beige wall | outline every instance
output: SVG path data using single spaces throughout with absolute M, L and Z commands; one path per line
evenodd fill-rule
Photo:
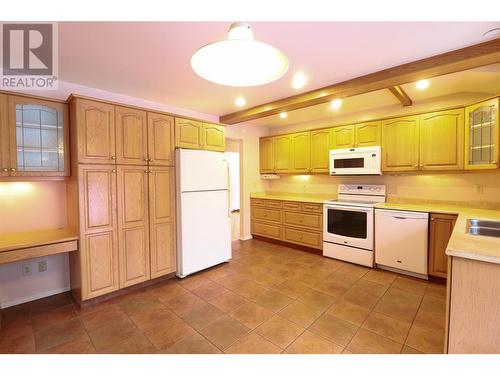
M 262 191 L 264 187 L 259 172 L 259 137 L 268 135 L 268 128 L 245 124 L 226 126 L 226 136 L 230 138 L 243 140 L 240 152 L 240 158 L 242 158 L 243 167 L 240 172 L 243 178 L 241 187 L 243 199 L 241 206 L 242 231 L 240 234 L 240 239 L 247 239 L 251 237 L 250 222 L 250 192 L 258 191 Z

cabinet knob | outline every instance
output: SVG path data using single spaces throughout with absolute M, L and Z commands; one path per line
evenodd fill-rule
M 116 156 L 111 156 L 111 160 L 115 160 L 116 158 Z
M 16 168 L 11 168 L 10 170 L 13 172 L 17 171 L 16 170 Z
M 149 157 L 149 161 L 152 162 L 155 160 L 151 158 L 150 159 Z
M 112 173 L 116 173 L 116 169 L 112 169 Z
M 3 168 L 2 171 L 4 172 L 8 172 L 8 168 Z

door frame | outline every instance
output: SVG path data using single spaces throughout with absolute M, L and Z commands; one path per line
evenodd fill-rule
M 244 240 L 243 236 L 244 230 L 244 202 L 243 185 L 244 181 L 243 166 L 243 139 L 228 137 L 226 137 L 226 152 L 234 152 L 227 149 L 227 145 L 232 142 L 238 144 L 239 162 L 239 166 L 240 196 L 239 198 L 240 202 L 240 218 L 239 229 L 240 233 L 239 234 L 239 240 Z

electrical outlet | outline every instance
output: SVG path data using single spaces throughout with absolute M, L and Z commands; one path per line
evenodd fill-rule
M 47 271 L 47 261 L 45 260 L 41 261 L 39 261 L 38 264 L 38 272 L 43 272 Z
M 22 275 L 25 276 L 31 275 L 32 271 L 31 264 L 27 263 L 26 263 L 22 265 Z

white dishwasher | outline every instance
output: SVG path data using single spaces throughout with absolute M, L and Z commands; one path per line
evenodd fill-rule
M 382 268 L 426 279 L 428 278 L 428 272 L 427 267 L 428 261 L 428 222 L 429 214 L 423 212 L 403 211 L 380 209 L 375 209 L 375 263 Z

